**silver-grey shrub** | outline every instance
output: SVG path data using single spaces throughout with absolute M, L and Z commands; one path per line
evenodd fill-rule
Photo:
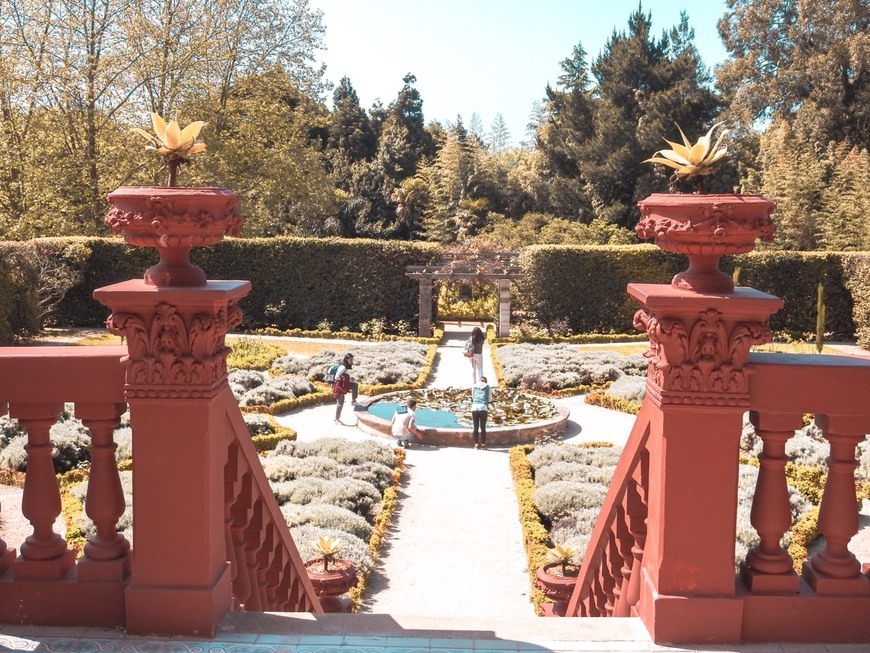
M 575 462 L 560 461 L 535 469 L 535 483 L 540 487 L 552 482 L 561 480 L 596 483 L 608 485 L 613 475 L 615 469 L 615 465 L 591 465 Z
M 238 399 L 239 404 L 243 406 L 270 405 L 284 399 L 289 399 L 312 393 L 314 389 L 313 384 L 304 377 L 292 375 L 286 375 L 273 378 L 241 395 Z
M 573 462 L 596 466 L 612 466 L 617 464 L 621 453 L 621 447 L 584 447 L 556 442 L 537 446 L 528 456 L 528 461 L 534 470 L 558 462 Z
M 258 387 L 265 383 L 269 378 L 267 374 L 263 372 L 251 370 L 236 370 L 228 374 L 228 384 L 236 399 L 239 400 L 246 392 Z
M 366 462 L 376 462 L 392 468 L 396 467 L 397 461 L 394 451 L 386 444 L 371 440 L 353 441 L 338 437 L 327 437 L 309 441 L 296 441 L 284 440 L 278 443 L 274 451 L 274 455 L 289 455 L 302 458 L 312 456 L 325 456 L 345 465 L 360 464 Z
M 339 477 L 344 467 L 330 458 L 322 456 L 314 456 L 302 458 L 286 455 L 273 455 L 260 458 L 267 477 L 270 482 L 278 483 L 304 477 L 314 477 L 324 479 L 333 479 Z
M 291 529 L 291 534 L 303 561 L 313 560 L 321 557 L 316 547 L 317 540 L 321 537 L 328 537 L 341 543 L 341 548 L 337 557 L 350 560 L 362 574 L 368 573 L 373 569 L 374 563 L 366 542 L 351 534 L 340 530 L 320 527 L 313 524 L 305 524 Z
M 243 413 L 244 421 L 249 433 L 252 437 L 271 434 L 276 432 L 277 423 L 273 416 L 257 413 Z
M 320 527 L 347 532 L 368 543 L 371 536 L 372 527 L 363 517 L 345 508 L 338 506 L 323 504 L 312 504 L 300 505 L 287 503 L 281 506 L 281 512 L 287 524 L 291 528 L 305 524 L 312 524 Z
M 342 466 L 342 473 L 352 478 L 368 482 L 377 488 L 381 493 L 392 484 L 393 469 L 386 465 L 371 461 Z
M 614 381 L 611 385 L 605 392 L 606 395 L 622 398 L 639 404 L 642 403 L 646 393 L 646 377 L 630 375 L 622 375 Z
M 414 382 L 420 375 L 426 360 L 427 346 L 420 343 L 399 340 L 365 345 L 339 350 L 327 349 L 311 357 L 285 356 L 275 361 L 276 368 L 291 374 L 300 374 L 313 381 L 322 381 L 326 371 L 332 364 L 339 363 L 346 353 L 354 353 L 354 366 L 351 371 L 351 376 L 355 381 L 366 384 L 379 385 Z
M 322 503 L 341 506 L 367 518 L 371 518 L 374 508 L 380 504 L 383 495 L 371 484 L 357 479 L 347 478 L 324 479 L 309 477 L 302 477 L 293 480 L 272 484 L 272 490 L 279 504 L 291 502 L 297 504 Z
M 117 447 L 115 453 L 115 458 L 117 462 L 128 460 L 132 459 L 132 429 L 128 426 L 115 429 L 113 433 L 113 439 Z
M 648 361 L 640 354 L 625 355 L 606 351 L 584 351 L 572 345 L 564 344 L 543 345 L 539 344 L 520 343 L 513 345 L 505 345 L 498 348 L 496 355 L 499 363 L 502 367 L 504 381 L 508 387 L 519 388 L 558 389 L 614 381 L 624 374 L 645 375 Z
M 26 432 L 19 424 L 17 420 L 7 415 L 0 415 L 0 449 L 7 445 L 11 440 L 17 437 L 26 436 Z
M 595 483 L 587 483 L 571 481 L 555 481 L 536 489 L 533 495 L 533 502 L 538 510 L 549 523 L 585 508 L 600 507 L 603 503 L 607 490 L 607 486 Z

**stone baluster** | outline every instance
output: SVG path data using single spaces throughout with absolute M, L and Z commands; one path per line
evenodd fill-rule
M 27 456 L 27 471 L 22 501 L 22 512 L 33 526 L 33 532 L 20 547 L 20 556 L 14 566 L 15 579 L 60 579 L 74 564 L 74 555 L 63 538 L 53 530 L 53 524 L 61 512 L 60 492 L 52 458 L 52 444 L 50 438 L 50 429 L 63 409 L 62 403 L 42 404 L 10 405 L 10 416 L 18 420 L 28 433 Z
M 224 474 L 224 507 L 225 535 L 227 559 L 230 564 L 232 575 L 233 599 L 234 609 L 239 610 L 241 603 L 238 595 L 239 567 L 239 561 L 234 543 L 233 530 L 233 518 L 232 513 L 233 507 L 238 497 L 241 483 L 238 456 L 238 446 L 235 442 L 228 447 L 228 457 Z
M 86 501 L 86 512 L 96 527 L 96 534 L 90 537 L 84 548 L 84 557 L 78 564 L 78 575 L 80 579 L 97 580 L 121 580 L 129 573 L 129 543 L 117 530 L 117 524 L 125 509 L 125 502 L 115 456 L 117 446 L 113 439 L 113 432 L 126 408 L 125 403 L 111 404 L 76 404 L 76 414 L 91 432 L 91 464 Z
M 245 535 L 246 527 L 251 515 L 251 488 L 252 478 L 250 473 L 242 475 L 240 482 L 240 489 L 230 510 L 231 518 L 231 534 L 234 565 L 233 572 L 233 590 L 237 602 L 246 610 L 250 600 L 252 589 L 251 579 L 245 553 L 246 540 Z
M 760 543 L 747 554 L 743 575 L 748 587 L 754 592 L 797 592 L 799 588 L 799 578 L 793 568 L 793 559 L 780 544 L 783 535 L 791 527 L 791 514 L 785 470 L 787 459 L 785 453 L 786 443 L 802 425 L 801 414 L 775 414 L 759 413 L 752 411 L 749 417 L 763 443 L 763 450 L 759 457 L 760 466 L 751 513 L 751 522 L 759 535 Z
M 622 577 L 615 589 L 615 600 L 613 616 L 630 616 L 630 606 L 627 602 L 627 598 L 634 558 L 632 552 L 634 544 L 634 539 L 631 533 L 627 513 L 627 507 L 630 500 L 629 495 L 635 492 L 634 484 L 630 482 L 623 500 L 623 505 L 620 506 L 616 524 L 617 545 L 621 560 L 621 566 L 618 573 Z
M 254 500 L 251 515 L 245 531 L 244 559 L 246 563 L 247 574 L 251 589 L 246 606 L 246 611 L 264 611 L 263 598 L 259 584 L 257 555 L 262 544 L 263 531 L 262 512 L 258 507 L 259 501 Z
M 867 595 L 870 590 L 870 580 L 861 573 L 861 565 L 855 556 L 848 548 L 849 542 L 858 531 L 859 524 L 854 471 L 857 466 L 856 449 L 870 430 L 870 417 L 849 417 L 816 415 L 816 424 L 823 430 L 830 445 L 830 454 L 827 461 L 829 471 L 819 512 L 819 529 L 825 537 L 825 546 L 804 564 L 804 576 L 816 593 L 830 595 Z
M 629 610 L 638 604 L 640 592 L 641 568 L 647 529 L 646 524 L 647 508 L 644 494 L 646 485 L 648 481 L 648 454 L 644 451 L 627 490 L 626 509 L 629 529 L 634 542 L 631 551 L 633 557 L 632 568 L 627 588 L 624 593 L 624 603 Z

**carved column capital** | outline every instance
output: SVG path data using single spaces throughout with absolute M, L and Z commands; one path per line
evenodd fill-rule
M 143 282 L 133 281 L 98 290 L 97 297 L 114 310 L 106 322 L 109 331 L 126 339 L 128 348 L 125 398 L 210 398 L 226 384 L 226 359 L 229 349 L 224 345 L 227 332 L 242 321 L 242 312 L 236 303 L 249 289 L 248 282 L 222 282 L 214 287 L 185 290 L 164 289 L 150 292 Z M 138 294 L 131 294 L 126 286 L 131 284 L 141 286 Z
M 705 406 L 749 406 L 749 352 L 751 346 L 768 342 L 772 338 L 766 318 L 780 306 L 777 298 L 753 290 L 744 296 L 704 295 L 661 286 L 631 285 L 628 290 L 645 306 L 635 313 L 634 326 L 648 334 L 650 342 L 647 390 L 657 403 Z

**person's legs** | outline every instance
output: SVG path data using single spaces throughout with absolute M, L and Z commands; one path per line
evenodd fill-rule
M 358 395 L 358 383 L 354 381 L 350 381 L 350 386 L 352 397 L 352 403 L 356 403 Z
M 474 354 L 471 359 L 472 363 L 473 375 L 473 381 L 475 384 L 483 373 L 482 369 L 483 365 L 482 360 L 482 354 Z
M 339 423 L 344 401 L 344 394 L 341 394 L 336 397 L 336 402 L 335 421 Z
M 481 413 L 478 411 L 472 411 L 473 431 L 473 440 L 475 448 L 479 448 L 480 443 L 479 439 L 481 419 Z
M 475 414 L 479 416 L 480 426 L 480 440 L 481 448 L 486 448 L 486 424 L 488 416 L 488 411 L 480 411 Z

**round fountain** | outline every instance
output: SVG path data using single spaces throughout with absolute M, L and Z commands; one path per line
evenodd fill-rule
M 467 389 L 401 391 L 382 395 L 373 398 L 357 409 L 358 427 L 369 434 L 392 439 L 391 430 L 392 415 L 412 396 L 417 399 L 416 424 L 424 434 L 423 438 L 415 438 L 413 442 L 445 446 L 472 446 L 472 423 Z M 494 389 L 487 425 L 487 445 L 494 446 L 532 443 L 537 439 L 561 435 L 565 430 L 569 413 L 568 409 L 558 406 L 549 399 L 512 390 Z

